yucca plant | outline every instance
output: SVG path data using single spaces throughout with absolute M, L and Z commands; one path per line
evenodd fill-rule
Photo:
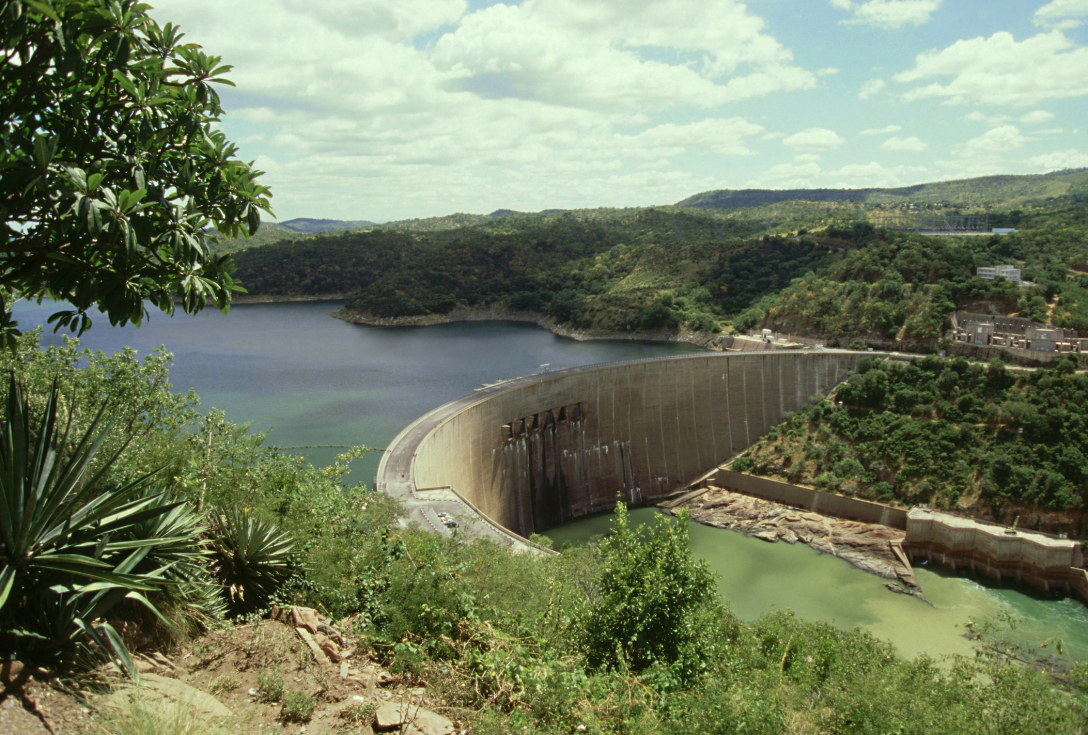
M 256 609 L 266 602 L 294 571 L 292 561 L 294 541 L 273 523 L 256 518 L 246 510 L 235 508 L 221 508 L 216 512 L 211 535 L 212 546 L 216 555 L 216 570 L 220 580 L 230 597 L 231 605 L 235 612 Z
M 155 497 L 158 504 L 175 506 L 166 513 L 134 526 L 129 536 L 136 539 L 159 539 L 165 542 L 153 547 L 138 568 L 141 571 L 152 571 L 157 567 L 167 568 L 165 577 L 174 583 L 164 590 L 167 601 L 178 606 L 189 619 L 203 626 L 208 620 L 219 620 L 225 617 L 227 609 L 220 587 L 211 570 L 212 550 L 203 538 L 207 531 L 205 519 L 189 504 L 176 504 L 167 492 L 160 490 L 149 490 L 144 493 L 145 497 Z
M 132 600 L 163 618 L 145 595 L 168 585 L 165 574 L 174 562 L 144 564 L 154 550 L 193 540 L 153 534 L 141 538 L 133 533 L 140 525 L 165 516 L 179 506 L 162 494 L 140 495 L 156 472 L 150 473 L 120 487 L 102 487 L 103 478 L 118 455 L 111 457 L 89 478 L 88 468 L 111 427 L 103 405 L 83 435 L 70 437 L 72 410 L 63 429 L 57 423 L 58 387 L 54 381 L 41 415 L 33 416 L 27 396 L 12 376 L 0 434 L 0 632 L 15 639 L 11 648 L 31 648 L 69 664 L 80 650 L 93 655 L 106 654 L 129 670 L 134 671 L 127 647 L 106 617 L 123 600 Z

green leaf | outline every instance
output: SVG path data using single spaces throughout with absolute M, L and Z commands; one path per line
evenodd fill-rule
M 139 98 L 139 94 L 136 87 L 126 76 L 120 69 L 113 69 L 113 77 L 130 96 L 134 98 Z
M 0 610 L 4 607 L 14 583 L 16 571 L 15 566 L 6 565 L 0 573 Z
M 44 15 L 57 23 L 61 22 L 60 18 L 52 8 L 47 4 L 38 0 L 23 0 L 26 4 L 38 12 Z

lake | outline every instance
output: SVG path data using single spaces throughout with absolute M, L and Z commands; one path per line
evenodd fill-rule
M 103 317 L 81 339 L 81 345 L 111 353 L 128 344 L 143 354 L 163 344 L 175 355 L 171 377 L 175 390 L 195 389 L 205 407 L 222 408 L 234 422 L 252 422 L 252 430 L 269 431 L 268 442 L 281 447 L 361 444 L 381 449 L 409 422 L 438 405 L 467 394 L 482 384 L 536 373 L 545 362 L 553 369 L 603 362 L 696 352 L 700 349 L 678 343 L 610 341 L 574 342 L 532 325 L 506 322 L 467 322 L 422 328 L 373 328 L 350 324 L 327 316 L 341 304 L 334 302 L 235 305 L 227 317 L 214 311 L 168 318 L 156 312 L 142 328 L 111 328 Z M 894 643 L 904 655 L 968 653 L 971 645 L 962 637 L 965 623 L 1007 614 L 1024 619 L 1012 637 L 1033 647 L 1052 635 L 1063 638 L 1068 653 L 1088 659 L 1088 608 L 1074 600 L 1047 600 L 1013 589 L 995 588 L 937 570 L 916 568 L 923 590 L 933 605 L 885 590 L 883 580 L 802 545 L 770 544 L 729 531 L 691 524 L 692 548 L 718 575 L 720 592 L 740 617 L 750 620 L 769 610 L 790 608 L 804 618 L 860 627 Z M 608 530 L 609 516 L 594 516 L 547 532 L 557 543 L 581 541 Z M 24 303 L 16 305 L 17 316 L 23 329 L 44 322 L 53 309 Z M 376 451 L 357 464 L 352 480 L 372 482 L 379 455 Z M 327 465 L 341 449 L 300 449 L 317 465 Z M 638 508 L 633 515 L 645 521 L 656 511 Z M 61 337 L 47 330 L 43 344 L 60 343 Z

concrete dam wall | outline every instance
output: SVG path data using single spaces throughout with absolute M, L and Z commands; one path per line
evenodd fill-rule
M 864 353 L 829 351 L 802 352 L 770 351 L 755 353 L 703 354 L 591 366 L 528 377 L 490 388 L 432 411 L 404 430 L 391 445 L 379 466 L 378 489 L 426 505 L 429 488 L 448 488 L 498 526 L 522 537 L 613 506 L 618 498 L 635 505 L 664 497 L 747 447 L 813 395 L 828 391 L 843 381 Z M 433 525 L 425 507 L 418 510 Z

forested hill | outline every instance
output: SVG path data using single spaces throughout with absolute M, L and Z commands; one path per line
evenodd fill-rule
M 851 202 L 882 205 L 911 204 L 916 205 L 960 207 L 1013 207 L 1034 201 L 1042 201 L 1078 193 L 1088 195 L 1088 169 L 1072 169 L 1041 175 L 993 176 L 962 180 L 930 183 L 898 188 L 769 190 L 761 189 L 708 191 L 694 195 L 677 203 L 677 207 L 698 207 L 716 209 L 739 209 L 796 200 L 819 202 Z
M 1064 358 L 1050 368 L 1015 374 L 996 361 L 987 367 L 960 358 L 942 359 L 931 356 L 905 366 L 862 359 L 855 376 L 837 390 L 832 401 L 813 401 L 772 431 L 734 463 L 734 469 L 779 477 L 830 491 L 905 506 L 924 504 L 1012 524 L 1021 513 L 1023 526 L 1084 537 L 1088 532 L 1088 457 L 1088 375 L 1075 373 L 1076 359 Z
M 442 230 L 434 219 L 358 231 L 319 233 L 301 241 L 247 249 L 236 254 L 239 277 L 250 293 L 279 295 L 350 294 L 348 307 L 363 315 L 383 318 L 447 313 L 456 307 L 505 307 L 542 313 L 567 326 L 594 334 L 713 332 L 768 327 L 782 333 L 827 339 L 832 345 L 866 345 L 926 350 L 936 347 L 955 308 L 1015 313 L 1088 333 L 1088 197 L 1083 184 L 1070 185 L 1068 194 L 1016 207 L 990 208 L 990 225 L 1020 228 L 1019 232 L 999 236 L 943 237 L 877 229 L 867 220 L 891 212 L 918 211 L 896 205 L 790 201 L 732 210 L 678 207 L 557 211 L 533 214 L 501 211 L 486 215 L 453 215 Z M 1037 286 L 1031 289 L 974 278 L 977 266 L 1015 262 Z M 1088 177 L 1087 173 L 1048 177 L 1068 183 Z
M 296 232 L 305 233 L 311 233 L 326 232 L 342 230 L 371 228 L 377 225 L 372 222 L 364 220 L 360 221 L 348 221 L 324 219 L 297 218 L 281 222 L 280 226 Z

